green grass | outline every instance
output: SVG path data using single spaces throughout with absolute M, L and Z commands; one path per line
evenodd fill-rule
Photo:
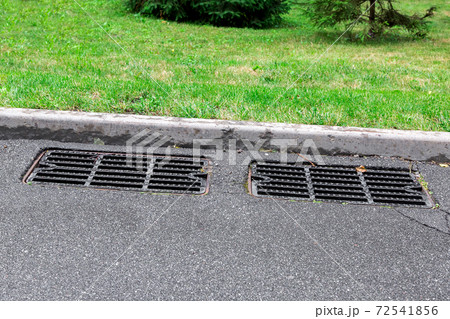
M 423 11 L 431 5 L 438 5 L 438 12 L 433 21 L 429 38 L 424 40 L 414 40 L 401 30 L 394 30 L 394 34 L 375 41 L 357 42 L 346 36 L 300 79 L 299 77 L 324 50 L 333 43 L 342 31 L 316 29 L 303 19 L 297 8 L 285 17 L 283 25 L 278 28 L 263 30 L 224 28 L 177 23 L 144 17 L 127 12 L 123 0 L 91 0 L 79 1 L 89 13 L 124 49 L 119 48 L 98 25 L 94 22 L 71 0 L 0 0 L 0 106 L 15 107 L 145 114 L 181 117 L 191 117 L 367 127 L 450 131 L 449 60 L 450 55 L 449 32 L 450 13 L 445 6 L 447 0 L 423 1 L 400 0 L 400 6 L 409 11 Z

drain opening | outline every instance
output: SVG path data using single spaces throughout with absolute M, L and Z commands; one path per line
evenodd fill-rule
M 24 183 L 41 184 L 47 184 L 106 189 L 131 190 L 143 192 L 203 194 L 208 192 L 210 164 L 208 160 L 190 157 L 165 156 L 135 155 L 127 157 L 126 153 L 113 153 L 86 151 L 64 150 L 47 150 L 42 154 L 24 179 Z
M 252 195 L 260 197 L 272 197 L 298 200 L 321 201 L 328 201 L 346 203 L 369 204 L 399 206 L 431 207 L 432 203 L 428 195 L 417 180 L 415 173 L 403 168 L 375 167 L 367 167 L 363 170 L 357 170 L 355 166 L 344 166 L 336 165 L 324 166 L 298 165 L 294 163 L 277 163 L 265 162 L 263 163 L 254 163 L 250 166 L 249 179 L 249 187 Z

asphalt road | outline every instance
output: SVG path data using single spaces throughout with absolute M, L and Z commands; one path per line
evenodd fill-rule
M 21 179 L 40 150 L 51 147 L 124 151 L 121 147 L 68 144 L 46 141 L 7 140 L 0 143 L 0 300 L 329 300 L 449 300 L 450 236 L 449 222 L 450 202 L 450 169 L 423 163 L 415 163 L 427 181 L 441 208 L 433 210 L 301 202 L 256 198 L 244 192 L 248 169 L 246 165 L 229 166 L 226 161 L 213 163 L 210 193 L 206 196 L 142 194 L 138 192 L 97 190 L 22 184 Z M 408 167 L 409 163 L 401 160 L 377 158 L 325 158 L 326 163 L 351 163 L 357 165 L 383 165 Z M 238 163 L 249 154 L 243 152 L 239 154 Z M 175 149 L 178 154 L 186 154 L 189 150 Z M 262 154 L 268 158 L 275 154 Z

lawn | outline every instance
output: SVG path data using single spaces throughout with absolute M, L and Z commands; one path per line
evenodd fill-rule
M 343 30 L 319 30 L 310 25 L 296 8 L 284 17 L 284 23 L 277 28 L 262 30 L 225 28 L 175 23 L 128 13 L 123 0 L 77 0 L 89 15 L 72 0 L 0 0 L 0 107 L 15 107 L 142 114 L 171 116 L 367 127 L 450 131 L 449 59 L 450 55 L 449 33 L 450 12 L 445 0 L 423 1 L 399 0 L 400 6 L 409 11 L 423 11 L 431 5 L 439 7 L 428 39 L 414 40 L 398 29 L 389 37 L 373 41 L 354 41 L 346 35 L 315 64 L 311 65 L 335 40 Z

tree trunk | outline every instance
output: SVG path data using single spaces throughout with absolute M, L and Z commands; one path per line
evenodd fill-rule
M 377 0 L 370 0 L 369 20 L 370 28 L 369 32 L 369 36 L 374 37 L 376 32 L 375 27 L 375 22 L 376 8 L 376 4 L 375 4 Z

